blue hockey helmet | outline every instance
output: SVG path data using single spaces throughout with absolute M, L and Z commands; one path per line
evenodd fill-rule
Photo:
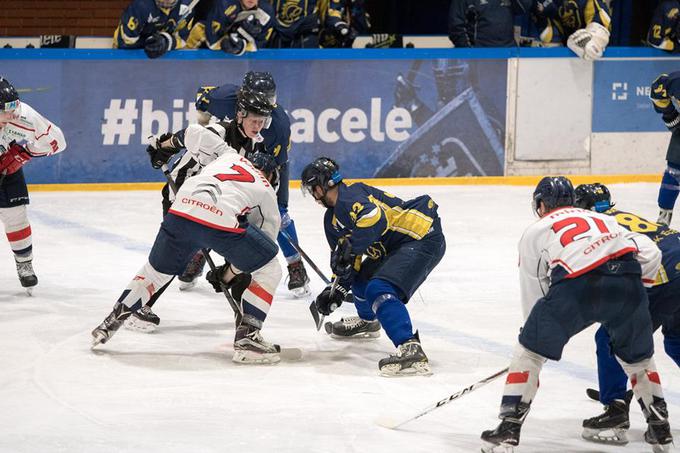
M 598 212 L 604 212 L 612 208 L 615 204 L 611 202 L 611 195 L 609 189 L 604 184 L 598 183 L 591 184 L 581 184 L 575 188 L 575 202 L 574 206 L 584 209 L 591 210 Z
M 338 164 L 330 158 L 326 157 L 319 157 L 305 167 L 302 172 L 301 179 L 301 186 L 303 193 L 308 193 L 313 194 L 315 186 L 321 187 L 324 192 L 340 183 L 343 179 L 340 173 Z
M 269 100 L 272 105 L 276 105 L 276 85 L 272 74 L 268 72 L 258 72 L 250 71 L 245 74 L 243 81 L 243 86 L 251 90 L 252 91 L 264 94 Z
M 275 190 L 278 188 L 279 182 L 279 175 L 278 166 L 273 155 L 262 151 L 256 151 L 249 159 L 254 167 L 262 171 L 273 186 Z
M 546 176 L 540 180 L 533 193 L 533 201 L 532 205 L 534 212 L 538 213 L 541 201 L 544 204 L 546 211 L 551 211 L 559 207 L 574 206 L 575 198 L 574 188 L 570 180 L 564 176 Z

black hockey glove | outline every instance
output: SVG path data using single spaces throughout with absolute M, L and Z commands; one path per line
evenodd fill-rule
M 337 283 L 332 295 L 331 292 L 332 285 L 327 286 L 316 298 L 315 303 L 318 312 L 324 315 L 329 315 L 340 306 L 348 293 L 348 289 Z
M 673 110 L 673 111 L 665 113 L 662 116 L 664 123 L 669 130 L 673 132 L 680 130 L 680 113 L 677 112 L 677 110 Z
M 341 47 L 351 47 L 357 35 L 345 22 L 340 21 L 335 24 L 334 28 L 334 32 L 335 36 Z
M 356 260 L 356 255 L 352 253 L 351 249 L 352 247 L 349 237 L 342 237 L 338 242 L 336 248 L 331 255 L 331 268 L 334 274 L 338 277 L 340 281 L 347 281 L 351 282 L 354 272 L 354 264 Z
M 237 24 L 238 26 L 236 30 L 237 34 L 249 42 L 255 43 L 257 37 L 261 34 L 262 30 L 262 26 L 253 13 L 245 19 Z
M 172 133 L 164 133 L 156 141 L 156 143 L 148 146 L 147 149 L 147 153 L 149 154 L 152 167 L 159 170 L 163 165 L 167 164 L 170 158 L 182 149 L 181 144 L 176 140 Z M 170 145 L 161 146 L 161 144 L 170 139 L 171 141 Z
M 224 285 L 230 292 L 236 302 L 240 303 L 243 292 L 248 288 L 252 280 L 252 274 L 242 273 L 234 276 L 228 283 L 224 283 Z M 223 292 L 221 282 L 226 272 L 229 267 L 229 263 L 225 263 L 225 264 L 216 268 L 214 273 L 211 269 L 206 275 L 206 279 L 213 287 L 215 291 L 219 293 Z
M 162 56 L 172 48 L 172 43 L 173 39 L 169 34 L 162 32 L 157 32 L 147 38 L 144 44 L 144 50 L 146 54 L 150 59 L 154 59 Z
M 238 56 L 242 55 L 245 51 L 246 45 L 246 40 L 240 36 L 236 33 L 228 33 L 222 40 L 220 45 L 223 52 Z

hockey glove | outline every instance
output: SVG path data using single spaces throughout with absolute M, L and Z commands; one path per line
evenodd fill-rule
M 334 29 L 334 33 L 338 42 L 339 42 L 341 47 L 351 47 L 357 35 L 355 31 L 350 28 L 344 21 L 340 21 L 335 24 Z
M 157 32 L 146 39 L 144 46 L 144 50 L 149 59 L 154 59 L 160 57 L 173 48 L 173 39 L 167 32 Z
M 352 253 L 352 246 L 349 237 L 342 237 L 338 242 L 336 248 L 331 255 L 331 268 L 334 274 L 338 277 L 340 281 L 351 281 L 354 273 L 354 263 L 356 259 L 356 255 Z
M 316 307 L 318 312 L 324 315 L 329 315 L 340 306 L 348 293 L 348 289 L 341 285 L 337 284 L 334 291 L 331 291 L 332 285 L 327 286 L 317 297 L 315 301 Z
M 253 13 L 243 21 L 239 23 L 236 31 L 239 36 L 243 38 L 246 42 L 251 44 L 256 48 L 256 39 L 262 32 L 262 26 Z
M 243 55 L 245 52 L 247 43 L 245 39 L 238 35 L 238 33 L 229 33 L 221 40 L 220 47 L 225 53 L 229 53 L 238 56 Z
M 230 292 L 236 302 L 240 303 L 243 292 L 248 288 L 252 280 L 251 274 L 245 273 L 241 273 L 235 275 L 228 283 L 224 283 L 224 285 Z M 225 264 L 216 268 L 214 273 L 211 269 L 206 275 L 206 279 L 213 287 L 215 291 L 219 293 L 223 292 L 220 281 L 223 281 L 224 275 L 229 267 L 229 263 L 225 263 Z
M 29 151 L 22 146 L 13 142 L 12 142 L 9 147 L 4 153 L 0 155 L 0 173 L 7 175 L 13 174 L 20 170 L 24 164 L 31 160 L 32 156 Z
M 155 144 L 147 146 L 147 153 L 149 154 L 152 167 L 159 170 L 163 165 L 167 164 L 171 157 L 182 149 L 182 144 L 178 138 L 171 133 L 166 133 L 157 138 Z M 169 143 L 162 144 L 164 143 L 169 141 Z

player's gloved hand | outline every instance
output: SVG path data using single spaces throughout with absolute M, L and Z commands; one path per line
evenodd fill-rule
M 674 131 L 680 130 L 680 113 L 675 109 L 665 113 L 664 112 L 662 116 L 665 126 L 672 132 L 676 132 Z
M 308 34 L 315 34 L 319 32 L 320 28 L 320 22 L 318 14 L 309 14 L 300 19 L 297 26 L 297 34 L 301 35 Z
M 228 269 L 229 265 L 230 264 L 226 263 L 225 264 L 215 268 L 215 271 L 211 270 L 206 274 L 206 280 L 214 287 L 215 292 L 219 293 L 223 292 L 222 287 L 222 283 L 227 288 L 227 284 L 223 282 L 223 278 Z
M 160 57 L 170 50 L 172 49 L 173 39 L 167 32 L 157 32 L 147 38 L 144 44 L 144 50 L 146 54 L 150 59 L 154 59 Z
M 162 143 L 167 141 L 173 138 L 173 134 L 168 132 L 168 133 L 163 134 L 157 139 L 155 144 L 152 144 L 147 147 L 147 153 L 149 154 L 152 167 L 156 169 L 160 169 L 164 165 L 168 163 L 169 159 L 182 148 L 177 147 L 172 144 L 163 146 Z
M 253 13 L 244 20 L 238 24 L 237 33 L 248 42 L 255 45 L 255 41 L 257 36 L 261 34 L 262 30 L 262 26 Z
M 356 255 L 351 252 L 352 245 L 349 237 L 344 237 L 339 240 L 335 249 L 331 255 L 331 268 L 334 274 L 342 281 L 350 281 L 354 271 L 354 263 L 356 259 Z
M 318 312 L 324 315 L 329 315 L 339 307 L 343 302 L 348 292 L 348 289 L 341 285 L 337 284 L 334 291 L 331 291 L 332 285 L 327 286 L 316 298 L 315 303 Z
M 246 40 L 237 33 L 229 33 L 221 40 L 220 47 L 225 53 L 229 53 L 234 55 L 239 56 L 245 53 L 246 45 Z
M 584 29 L 579 29 L 570 35 L 567 42 L 567 46 L 579 57 L 585 59 L 585 48 L 587 44 L 591 41 L 592 37 L 590 33 Z
M 348 24 L 343 21 L 338 21 L 334 26 L 334 33 L 338 41 L 342 47 L 351 47 L 352 44 L 357 36 L 356 32 L 349 27 Z
M 32 156 L 29 151 L 22 146 L 13 142 L 12 142 L 5 152 L 0 155 L 0 173 L 7 175 L 10 175 L 20 170 L 24 164 L 31 160 Z

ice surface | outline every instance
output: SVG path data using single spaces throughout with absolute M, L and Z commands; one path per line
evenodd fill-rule
M 143 265 L 160 223 L 160 195 L 155 192 L 33 193 L 29 213 L 34 234 L 35 268 L 41 282 L 31 298 L 21 290 L 7 245 L 0 260 L 0 452 L 271 452 L 394 453 L 479 451 L 479 433 L 496 425 L 502 378 L 393 432 L 376 425 L 378 416 L 409 417 L 443 398 L 507 366 L 521 321 L 516 246 L 523 229 L 534 220 L 530 207 L 531 187 L 477 186 L 434 187 L 389 187 L 390 191 L 407 198 L 428 191 L 438 202 L 448 245 L 447 255 L 408 305 L 435 374 L 428 378 L 384 378 L 377 375 L 377 361 L 394 350 L 385 335 L 376 341 L 342 342 L 316 331 L 305 300 L 295 300 L 281 284 L 263 332 L 265 339 L 305 350 L 304 360 L 271 366 L 247 366 L 231 363 L 233 324 L 227 301 L 203 280 L 192 292 L 182 293 L 173 285 L 155 307 L 162 320 L 158 331 L 149 335 L 122 330 L 97 353 L 90 351 L 90 330 L 102 321 L 131 277 Z M 625 450 L 585 442 L 580 438 L 581 420 L 599 413 L 600 405 L 586 399 L 585 388 L 596 386 L 593 327 L 574 338 L 566 348 L 563 361 L 545 366 L 538 395 L 523 431 L 520 452 L 604 452 Z M 328 253 L 322 230 L 322 209 L 292 190 L 291 209 L 304 249 L 327 271 Z M 619 207 L 656 219 L 656 184 L 631 184 L 610 186 Z M 656 334 L 657 358 L 676 438 L 680 436 L 680 371 L 663 352 L 662 337 Z M 632 407 L 629 451 L 651 451 L 643 441 L 644 423 L 638 407 Z M 345 304 L 330 319 L 353 314 L 353 305 Z M 324 286 L 309 269 L 314 294 Z

